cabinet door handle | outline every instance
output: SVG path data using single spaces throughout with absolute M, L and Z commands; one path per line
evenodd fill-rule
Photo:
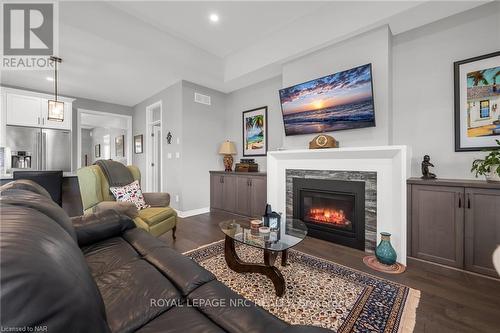
M 249 179 L 250 188 L 252 185 L 252 179 Z
M 470 209 L 471 208 L 470 195 L 471 194 L 467 194 L 467 200 L 468 198 L 467 203 L 467 208 Z
M 460 193 L 459 195 L 459 199 L 458 208 L 462 208 L 462 197 Z
M 38 121 L 39 126 L 40 124 L 40 117 L 38 117 L 37 119 Z

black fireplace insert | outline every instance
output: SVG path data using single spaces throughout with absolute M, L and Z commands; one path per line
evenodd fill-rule
M 365 181 L 352 181 L 321 179 L 293 178 L 293 217 L 303 220 L 308 227 L 308 233 L 310 236 L 358 249 L 365 250 Z

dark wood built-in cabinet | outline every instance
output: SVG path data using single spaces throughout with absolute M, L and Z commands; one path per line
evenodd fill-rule
M 210 171 L 210 182 L 211 186 L 210 191 L 210 206 L 211 210 L 221 210 L 245 216 L 254 217 L 260 217 L 264 213 L 267 200 L 267 181 L 265 173 L 245 173 L 214 171 Z
M 489 183 L 481 181 L 451 180 L 422 180 L 418 178 L 410 178 L 408 182 L 408 239 L 409 243 L 408 250 L 409 256 L 479 273 L 498 277 L 492 263 L 492 253 L 500 242 L 500 184 Z

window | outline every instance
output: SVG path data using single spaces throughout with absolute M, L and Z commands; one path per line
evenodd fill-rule
M 482 100 L 484 101 L 480 101 L 480 118 L 489 118 L 490 116 L 490 101 L 488 100 Z
M 108 134 L 107 134 L 103 136 L 103 159 L 111 159 L 110 139 L 110 135 Z

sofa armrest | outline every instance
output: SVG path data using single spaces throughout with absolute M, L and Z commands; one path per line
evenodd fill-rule
M 125 215 L 133 219 L 138 216 L 138 212 L 137 208 L 135 204 L 131 202 L 106 201 L 102 201 L 93 207 L 92 212 L 95 213 L 100 213 L 109 210 L 114 210 L 121 214 Z
M 108 210 L 103 212 L 85 215 L 72 218 L 72 220 L 76 233 L 78 243 L 80 247 L 113 237 L 119 236 L 129 229 L 135 228 L 135 224 L 128 216 L 120 214 L 114 210 Z
M 145 192 L 147 193 L 143 193 L 145 202 L 149 205 L 153 207 L 168 207 L 170 203 L 170 194 L 168 193 L 164 193 L 156 192 L 158 193 L 149 192 Z

